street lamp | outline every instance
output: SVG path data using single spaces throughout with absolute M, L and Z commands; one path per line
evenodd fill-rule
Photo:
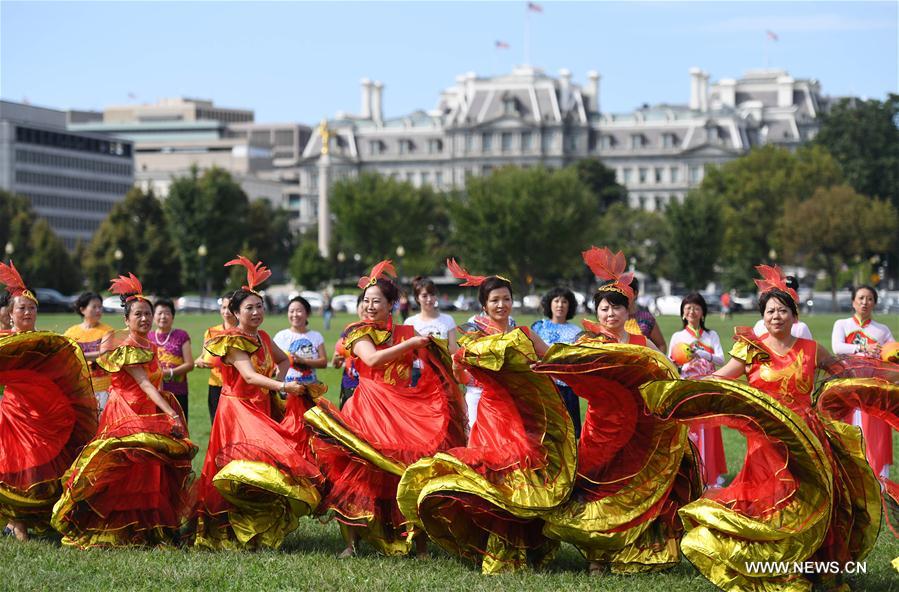
M 336 256 L 338 264 L 337 274 L 339 283 L 343 281 L 343 265 L 346 260 L 346 255 L 343 251 L 339 251 Z
M 14 252 L 14 246 L 12 242 L 8 241 L 5 246 L 4 250 L 7 257 L 7 258 L 11 257 Z
M 396 248 L 397 262 L 397 279 L 399 283 L 402 283 L 402 261 L 405 254 L 405 249 L 401 244 Z
M 120 248 L 116 248 L 113 254 L 114 259 L 116 263 L 115 262 L 116 268 L 116 273 L 121 276 L 121 263 L 124 257 L 124 253 Z
M 201 313 L 205 311 L 205 297 L 206 293 L 205 278 L 205 264 L 208 251 L 205 244 L 201 244 L 197 249 L 197 253 L 199 257 L 199 262 L 200 268 L 199 268 L 200 300 L 200 309 Z

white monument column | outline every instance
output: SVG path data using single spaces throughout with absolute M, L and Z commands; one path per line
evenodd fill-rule
M 329 255 L 331 228 L 329 201 L 329 190 L 330 162 L 329 149 L 332 132 L 327 126 L 327 122 L 323 119 L 318 129 L 321 140 L 321 152 L 318 164 L 318 244 L 321 255 L 327 259 Z

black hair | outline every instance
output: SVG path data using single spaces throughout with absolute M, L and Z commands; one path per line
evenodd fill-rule
M 599 306 L 604 299 L 614 306 L 621 306 L 628 308 L 630 303 L 629 298 L 617 290 L 598 290 L 594 295 L 593 299 L 594 307 L 594 311 L 598 311 Z
M 169 309 L 174 319 L 176 313 L 174 301 L 166 298 L 161 298 L 157 299 L 153 305 L 153 310 L 155 314 L 156 309 L 160 307 L 165 307 Z
M 559 297 L 565 298 L 568 303 L 568 309 L 566 315 L 566 321 L 574 317 L 577 311 L 577 301 L 572 291 L 569 289 L 561 287 L 555 287 L 550 290 L 542 297 L 541 302 L 542 311 L 544 316 L 551 319 L 553 315 L 551 308 L 553 300 Z
M 872 293 L 875 305 L 878 301 L 878 294 L 875 288 L 869 285 L 861 285 L 853 288 L 852 293 L 852 300 L 854 301 L 858 291 L 864 289 L 868 290 Z
M 399 297 L 399 289 L 393 281 L 383 277 L 378 279 L 375 283 L 365 287 L 362 291 L 361 295 L 364 299 L 364 295 L 368 289 L 374 286 L 377 286 L 387 301 L 392 305 L 398 301 Z
M 303 297 L 298 295 L 290 300 L 288 304 L 288 309 L 291 304 L 296 303 L 300 303 L 305 310 L 307 315 L 311 315 L 311 306 L 308 300 Z
M 792 289 L 798 293 L 799 287 L 799 281 L 795 276 L 791 275 L 785 275 L 785 283 L 786 287 Z
M 8 291 L 4 290 L 0 293 L 0 307 L 4 307 L 9 305 L 11 299 Z
M 437 292 L 435 283 L 430 278 L 422 276 L 416 276 L 412 281 L 413 296 L 416 302 L 420 305 L 419 298 L 420 291 L 425 291 L 429 294 L 436 295 Z
M 789 294 L 781 290 L 775 288 L 761 294 L 758 301 L 758 308 L 761 316 L 764 316 L 764 312 L 767 304 L 771 298 L 775 298 L 784 305 L 788 307 L 796 318 L 799 317 L 797 304 Z
M 478 291 L 478 300 L 482 307 L 485 307 L 490 294 L 493 290 L 505 288 L 509 289 L 510 296 L 513 294 L 512 285 L 508 280 L 495 276 L 489 276 L 484 282 L 480 284 Z
M 86 307 L 94 300 L 98 300 L 102 303 L 102 297 L 98 293 L 89 291 L 81 294 L 74 303 L 73 306 L 74 311 L 83 318 L 84 316 L 82 309 Z
M 639 293 L 640 289 L 639 288 L 640 284 L 638 279 L 634 276 L 631 281 L 629 285 L 633 291 L 635 295 Z
M 129 300 L 127 299 L 136 295 L 136 292 L 133 292 L 120 295 L 121 304 L 124 309 L 124 317 L 127 319 L 134 304 L 138 302 L 143 301 L 147 303 L 151 307 L 151 312 L 154 310 L 152 304 L 147 300 L 143 298 L 136 298 Z
M 702 316 L 700 322 L 700 326 L 702 330 L 706 330 L 705 321 L 708 311 L 707 303 L 702 295 L 694 292 L 689 294 L 683 298 L 680 307 L 680 314 L 684 328 L 687 326 L 687 322 L 684 316 L 684 310 L 686 305 L 691 304 L 698 305 L 702 311 Z
M 229 296 L 230 300 L 228 306 L 229 309 L 235 317 L 238 317 L 241 304 L 246 299 L 251 296 L 257 296 L 265 305 L 265 300 L 260 296 L 254 292 L 241 288 L 236 290 Z

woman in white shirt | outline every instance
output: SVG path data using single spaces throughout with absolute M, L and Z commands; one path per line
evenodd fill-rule
M 418 335 L 431 336 L 446 340 L 449 352 L 454 354 L 457 348 L 455 321 L 450 315 L 440 312 L 438 308 L 438 297 L 435 283 L 430 279 L 422 276 L 418 276 L 413 279 L 412 285 L 414 297 L 419 306 L 421 312 L 405 319 L 404 324 L 413 326 Z M 416 385 L 421 373 L 421 362 L 417 360 L 413 363 L 411 385 Z
M 316 369 L 326 367 L 328 362 L 325 344 L 323 337 L 319 332 L 310 330 L 308 320 L 311 313 L 311 304 L 301 296 L 297 296 L 290 301 L 288 308 L 288 319 L 291 327 L 278 332 L 274 338 L 275 344 L 285 352 L 290 359 L 291 363 L 284 380 L 290 382 L 308 383 L 317 382 Z
M 894 341 L 891 330 L 887 326 L 872 319 L 872 315 L 878 299 L 876 289 L 866 285 L 855 288 L 852 295 L 852 305 L 855 313 L 851 318 L 837 320 L 834 325 L 832 335 L 832 349 L 834 354 L 852 355 L 879 358 L 884 344 Z M 886 478 L 893 460 L 892 449 L 892 432 L 888 424 L 858 410 L 853 417 L 853 425 L 860 425 L 865 437 L 868 461 L 875 473 Z
M 724 355 L 718 334 L 705 328 L 705 320 L 708 310 L 707 303 L 699 293 L 693 293 L 686 296 L 681 302 L 681 316 L 684 329 L 672 335 L 669 343 L 668 356 L 679 366 L 681 378 L 694 378 L 711 374 L 720 366 L 724 364 Z M 727 469 L 720 426 L 710 426 L 700 423 L 691 426 L 691 437 L 697 445 L 703 463 L 705 484 L 709 486 L 721 486 Z

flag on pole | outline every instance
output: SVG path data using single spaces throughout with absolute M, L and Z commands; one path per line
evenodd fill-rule
M 774 32 L 770 30 L 766 30 L 766 34 L 768 39 L 774 41 L 779 41 L 779 39 L 778 35 Z
M 127 97 L 129 98 L 127 99 L 133 100 L 137 98 L 137 95 L 133 92 L 128 92 Z
M 527 5 L 527 9 L 534 12 L 541 13 L 543 12 L 543 9 L 541 5 L 534 2 L 528 2 Z
M 495 48 L 498 49 L 509 49 L 510 45 L 506 42 L 505 41 L 497 40 L 495 43 Z

